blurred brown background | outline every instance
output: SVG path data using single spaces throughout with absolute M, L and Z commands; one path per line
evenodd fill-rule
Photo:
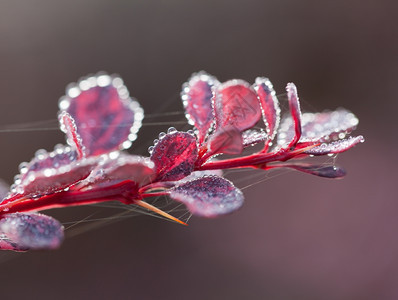
M 10 125 L 56 119 L 57 102 L 66 84 L 86 74 L 103 70 L 120 73 L 132 95 L 139 99 L 148 114 L 181 110 L 178 94 L 182 83 L 194 72 L 203 69 L 223 80 L 241 78 L 252 82 L 256 76 L 269 76 L 278 93 L 283 93 L 285 84 L 291 80 L 297 84 L 302 102 L 313 111 L 345 107 L 356 113 L 361 121 L 357 133 L 365 135 L 366 143 L 338 157 L 336 162 L 349 170 L 346 179 L 336 181 L 290 172 L 272 178 L 274 174 L 248 177 L 237 185 L 243 187 L 262 179 L 268 179 L 245 189 L 246 203 L 236 214 L 213 220 L 192 218 L 188 228 L 146 216 L 133 217 L 66 239 L 61 249 L 51 252 L 31 252 L 23 254 L 0 253 L 0 298 L 5 299 L 335 299 L 398 299 L 398 253 L 397 146 L 398 26 L 396 1 L 262 1 L 258 0 L 234 1 L 130 1 L 116 0 L 56 1 L 42 0 L 22 1 L 0 0 L 0 129 Z M 56 131 L 0 133 L 0 177 L 10 182 L 16 173 L 19 162 L 29 160 L 38 148 L 51 149 L 57 143 L 63 142 L 63 135 Z M 168 126 L 145 126 L 131 151 L 143 154 L 158 132 L 166 130 Z M 85 208 L 49 212 L 63 221 L 79 220 L 89 215 Z M 73 228 L 66 233 L 73 235 Z

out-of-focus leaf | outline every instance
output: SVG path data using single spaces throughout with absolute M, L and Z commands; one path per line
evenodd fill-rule
M 181 96 L 189 123 L 197 128 L 198 138 L 200 144 L 203 142 L 209 130 L 214 122 L 214 117 L 212 105 L 213 92 L 213 88 L 218 86 L 219 84 L 218 80 L 214 77 L 202 71 L 193 75 L 183 86 Z
M 0 217 L 0 249 L 5 250 L 21 251 L 45 249 L 55 249 L 59 247 L 63 240 L 64 236 L 63 231 L 63 226 L 58 221 L 51 217 L 45 215 L 34 213 L 13 213 L 11 214 L 7 214 Z
M 98 75 L 85 78 L 67 88 L 66 95 L 60 99 L 59 107 L 61 111 L 65 111 L 70 114 L 75 121 L 78 133 L 81 137 L 88 156 L 104 154 L 115 150 L 128 148 L 135 139 L 143 118 L 143 111 L 137 102 L 130 97 L 127 89 L 120 78 L 103 74 Z

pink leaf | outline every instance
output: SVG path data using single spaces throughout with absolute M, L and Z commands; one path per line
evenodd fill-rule
M 82 159 L 85 155 L 85 147 L 83 146 L 81 138 L 77 131 L 76 125 L 74 119 L 66 112 L 64 111 L 59 114 L 58 118 L 60 123 L 60 128 L 66 135 L 68 144 L 71 145 L 75 149 L 77 153 L 78 159 Z
M 229 181 L 221 177 L 213 176 L 207 176 L 186 182 L 174 188 L 170 191 L 170 197 L 177 201 L 184 203 L 193 214 L 206 217 L 213 217 L 233 212 L 242 206 L 244 199 L 242 192 L 238 189 Z
M 262 130 L 252 129 L 248 129 L 242 133 L 243 143 L 243 145 L 244 147 L 253 146 L 261 142 L 264 142 L 268 137 L 267 133 Z
M 269 142 L 273 140 L 276 134 L 279 125 L 280 119 L 280 111 L 279 102 L 272 84 L 268 78 L 258 77 L 255 82 L 254 88 L 256 91 L 260 101 L 262 108 L 263 117 L 267 130 L 269 138 L 268 140 Z
M 218 86 L 219 84 L 218 80 L 214 77 L 202 71 L 193 75 L 183 86 L 181 96 L 189 123 L 197 128 L 198 132 L 198 137 L 200 145 L 205 140 L 206 136 L 214 122 L 214 118 L 212 104 L 213 92 L 213 88 Z
M 63 226 L 56 220 L 51 217 L 45 215 L 34 213 L 12 213 L 0 217 L 0 249 L 6 250 L 21 251 L 44 249 L 54 249 L 59 247 L 62 242 L 64 237 L 63 230 Z
M 61 111 L 65 111 L 70 114 L 75 121 L 78 134 L 82 137 L 82 142 L 86 149 L 87 155 L 98 155 L 110 152 L 115 150 L 128 148 L 136 138 L 136 134 L 141 126 L 141 122 L 143 118 L 143 111 L 137 102 L 130 98 L 127 89 L 120 78 L 103 74 L 85 78 L 67 88 L 66 95 L 60 99 L 59 107 Z
M 243 142 L 241 132 L 236 129 L 236 128 L 232 126 L 228 126 L 215 132 L 210 138 L 208 144 L 209 152 L 212 155 L 221 153 L 226 154 L 240 154 L 243 149 Z
M 160 134 L 160 139 L 156 144 L 151 151 L 151 159 L 155 164 L 157 175 L 157 180 L 168 181 L 172 181 L 179 180 L 190 174 L 193 171 L 195 163 L 198 157 L 198 151 L 195 137 L 189 133 L 183 132 L 172 132 L 174 133 Z
M 230 80 L 220 85 L 216 91 L 216 95 L 214 99 L 214 110 L 216 121 L 216 130 L 220 130 L 227 127 L 234 127 L 241 132 L 254 126 L 258 122 L 261 117 L 261 109 L 259 101 L 255 92 L 246 81 L 238 80 Z
M 77 152 L 66 146 L 57 146 L 55 150 L 49 153 L 44 150 L 40 150 L 36 152 L 36 156 L 28 163 L 21 163 L 20 168 L 21 174 L 17 176 L 14 184 L 11 189 L 12 194 L 21 194 L 33 197 L 56 192 L 64 189 L 87 177 L 95 166 L 98 160 L 97 158 L 92 158 L 77 160 Z
M 288 146 L 288 148 L 294 148 L 297 143 L 300 139 L 302 131 L 301 124 L 301 114 L 299 100 L 296 86 L 292 83 L 288 83 L 286 89 L 288 97 L 289 105 L 292 118 L 292 119 L 294 123 L 294 131 L 295 133 L 293 138 L 290 142 Z
M 320 155 L 331 154 L 340 153 L 345 151 L 353 147 L 359 143 L 364 142 L 364 140 L 363 136 L 358 136 L 356 137 L 350 137 L 346 139 L 339 140 L 328 144 L 324 143 L 309 150 L 305 151 L 305 153 L 313 155 Z
M 140 186 L 150 183 L 156 175 L 154 163 L 149 158 L 133 155 L 120 154 L 114 158 L 108 155 L 92 172 L 83 184 L 92 186 L 104 183 L 109 183 L 113 184 L 120 181 L 130 180 L 135 182 Z

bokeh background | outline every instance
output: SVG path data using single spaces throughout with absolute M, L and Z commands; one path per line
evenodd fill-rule
M 22 1 L 0 0 L 0 128 L 30 128 L 33 121 L 56 120 L 57 100 L 63 94 L 65 85 L 84 75 L 102 70 L 121 75 L 133 96 L 139 99 L 148 115 L 182 110 L 179 98 L 180 86 L 192 73 L 203 69 L 223 80 L 239 77 L 253 83 L 255 76 L 269 76 L 278 93 L 283 93 L 286 82 L 292 81 L 297 84 L 302 102 L 309 112 L 344 107 L 353 111 L 361 119 L 357 133 L 365 135 L 366 142 L 337 157 L 336 162 L 349 170 L 344 180 L 327 180 L 293 172 L 263 174 L 241 173 L 238 186 L 245 187 L 246 203 L 241 210 L 229 216 L 212 220 L 192 218 L 188 228 L 146 216 L 127 218 L 80 233 L 71 228 L 63 245 L 58 251 L 43 251 L 20 254 L 0 253 L 0 294 L 2 299 L 309 299 L 398 299 L 398 219 L 397 150 L 398 22 L 396 17 L 397 1 L 301 1 L 287 0 L 191 1 L 171 0 L 165 1 L 83 0 L 56 1 L 44 0 Z M 57 131 L 30 131 L 0 132 L 0 177 L 11 183 L 19 162 L 29 160 L 38 148 L 51 149 L 57 143 L 63 142 L 63 135 Z M 158 133 L 169 126 L 145 126 L 132 150 L 143 155 Z M 89 216 L 94 209 L 76 208 L 48 212 L 64 221 L 77 221 Z M 181 122 L 181 115 L 168 118 Z M 168 120 L 164 116 L 147 121 Z

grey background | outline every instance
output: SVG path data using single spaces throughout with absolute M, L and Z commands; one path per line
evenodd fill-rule
M 292 172 L 275 176 L 280 173 L 240 176 L 239 186 L 244 187 L 261 180 L 266 180 L 244 189 L 246 200 L 244 207 L 233 215 L 213 220 L 192 218 L 188 228 L 146 216 L 133 217 L 79 234 L 71 228 L 61 249 L 51 252 L 31 252 L 23 254 L 0 253 L 0 294 L 2 299 L 265 299 L 398 299 L 397 179 L 396 168 L 397 126 L 398 42 L 397 5 L 395 1 L 218 1 L 124 1 L 120 0 L 78 1 L 22 1 L 0 0 L 0 129 L 11 125 L 56 119 L 57 102 L 66 84 L 86 74 L 102 70 L 119 73 L 124 79 L 132 95 L 138 98 L 148 114 L 182 110 L 178 95 L 182 83 L 194 72 L 203 69 L 223 80 L 239 78 L 252 82 L 256 76 L 269 76 L 278 93 L 283 93 L 286 82 L 295 81 L 305 107 L 312 112 L 344 106 L 356 113 L 361 121 L 357 132 L 365 136 L 367 142 L 338 157 L 337 162 L 349 171 L 344 180 L 332 181 Z M 51 149 L 57 143 L 63 142 L 63 135 L 57 131 L 28 131 L 0 133 L 0 177 L 11 183 L 19 162 L 29 160 L 38 148 Z M 132 153 L 143 154 L 160 131 L 166 130 L 168 126 L 145 126 L 132 149 Z M 87 207 L 48 212 L 63 221 L 81 220 L 94 212 Z

